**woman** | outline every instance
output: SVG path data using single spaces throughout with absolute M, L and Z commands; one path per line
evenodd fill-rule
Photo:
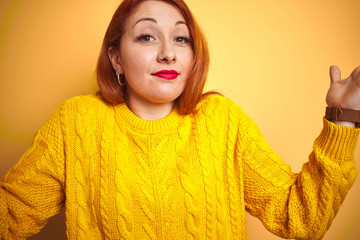
M 73 98 L 64 103 L 39 130 L 32 146 L 1 182 L 0 195 L 0 236 L 5 239 L 24 238 L 39 231 L 49 217 L 57 213 L 65 201 L 67 221 L 67 234 L 69 239 L 99 239 L 104 238 L 121 239 L 205 239 L 209 238 L 230 239 L 246 239 L 245 210 L 259 218 L 268 230 L 282 237 L 305 239 L 320 239 L 325 233 L 356 176 L 356 170 L 353 155 L 359 131 L 353 122 L 335 121 L 336 125 L 324 118 L 324 129 L 314 143 L 314 150 L 300 174 L 294 174 L 269 147 L 262 137 L 255 123 L 231 100 L 214 94 L 202 94 L 208 68 L 208 54 L 205 40 L 186 5 L 181 0 L 171 1 L 137 1 L 125 0 L 115 13 L 105 36 L 97 68 L 98 79 L 100 91 L 97 96 L 91 95 Z M 337 67 L 331 67 L 332 82 L 327 98 L 328 105 L 351 109 L 360 110 L 360 68 L 356 69 L 349 78 L 342 82 Z

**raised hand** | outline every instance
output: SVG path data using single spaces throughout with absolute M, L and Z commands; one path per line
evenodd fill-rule
M 354 69 L 350 76 L 348 78 L 341 80 L 341 73 L 340 69 L 336 66 L 330 66 L 330 76 L 331 82 L 330 87 L 327 94 L 326 99 L 328 106 L 339 106 L 343 108 L 353 109 L 356 110 L 360 110 L 360 66 Z

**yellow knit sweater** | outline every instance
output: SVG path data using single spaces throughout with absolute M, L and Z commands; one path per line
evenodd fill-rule
M 337 126 L 325 120 L 323 130 L 314 143 L 314 149 L 299 175 L 292 173 L 289 166 L 284 164 L 263 138 L 256 125 L 235 103 L 224 97 L 212 95 L 203 100 L 198 106 L 199 112 L 194 115 L 180 116 L 175 108 L 166 118 L 154 121 L 143 120 L 132 113 L 125 104 L 114 107 L 107 105 L 95 95 L 72 98 L 65 102 L 38 131 L 31 147 L 0 183 L 0 237 L 6 239 L 22 239 L 38 232 L 45 224 L 48 218 L 57 213 L 65 203 L 67 233 L 68 239 L 246 239 L 245 210 L 259 218 L 268 230 L 282 237 L 305 239 L 320 239 L 325 234 L 354 180 L 357 172 L 354 160 L 354 152 L 359 130 Z

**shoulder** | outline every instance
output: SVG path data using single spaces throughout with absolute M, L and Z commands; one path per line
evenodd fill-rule
M 90 108 L 88 109 L 99 107 L 107 107 L 111 106 L 107 104 L 101 97 L 96 95 L 97 94 L 87 94 L 89 95 L 76 96 L 69 99 L 63 102 L 61 106 L 63 108 Z
M 109 104 L 106 103 L 101 97 L 94 94 L 87 94 L 89 95 L 76 96 L 69 99 L 62 103 L 60 107 L 60 112 L 61 112 L 65 114 L 79 114 L 77 113 L 83 114 L 91 112 L 100 112 L 113 111 L 113 105 Z
M 73 97 L 69 99 L 62 103 L 59 109 L 60 116 L 62 124 L 68 127 L 75 124 L 89 127 L 90 125 L 93 127 L 100 124 L 104 119 L 114 115 L 114 109 L 113 105 L 106 103 L 101 97 L 93 94 L 86 95 Z
M 234 124 L 243 127 L 254 124 L 254 122 L 244 111 L 240 106 L 231 99 L 218 94 L 209 94 L 202 99 L 198 105 L 198 114 L 202 115 L 202 114 L 209 118 L 216 118 L 227 124 Z
M 204 97 L 200 102 L 197 109 L 199 111 L 212 113 L 219 112 L 223 114 L 231 114 L 240 115 L 244 114 L 244 112 L 234 101 L 227 97 L 217 94 L 209 94 L 205 96 Z

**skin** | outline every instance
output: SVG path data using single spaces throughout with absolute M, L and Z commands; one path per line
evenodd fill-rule
M 160 1 L 154 1 L 150 0 L 140 4 L 136 10 L 127 20 L 124 33 L 121 39 L 120 48 L 116 49 L 109 48 L 108 53 L 110 59 L 115 70 L 124 75 L 126 79 L 127 97 L 126 102 L 129 108 L 139 117 L 148 120 L 154 120 L 162 118 L 168 115 L 172 110 L 174 105 L 174 101 L 180 96 L 184 89 L 190 72 L 192 68 L 194 55 L 189 41 L 190 35 L 184 18 L 179 10 L 171 5 Z M 162 70 L 174 70 L 179 73 L 176 79 L 169 80 L 153 75 Z
M 193 52 L 189 42 L 183 40 L 189 37 L 189 32 L 184 19 L 179 10 L 171 5 L 160 1 L 149 0 L 140 4 L 136 10 L 127 20 L 124 34 L 122 37 L 119 49 L 115 49 L 109 48 L 108 53 L 110 59 L 115 70 L 124 75 L 126 79 L 127 95 L 127 105 L 135 114 L 144 119 L 149 120 L 154 120 L 162 118 L 166 116 L 172 111 L 175 100 L 183 91 L 193 64 Z M 351 109 L 360 110 L 360 66 L 355 69 L 348 78 L 342 80 L 340 70 L 337 66 L 330 66 L 330 75 L 331 83 L 326 98 L 327 106 L 338 106 Z M 153 75 L 153 74 L 161 70 L 174 70 L 179 72 L 179 76 L 174 80 L 165 80 Z M 352 127 L 356 125 L 351 122 L 336 121 L 335 124 Z
M 341 74 L 340 69 L 336 66 L 330 66 L 330 78 L 331 80 L 330 87 L 327 94 L 326 99 L 328 106 L 339 106 L 343 108 L 353 109 L 356 110 L 360 110 L 360 66 L 354 69 L 348 78 L 341 80 Z M 336 121 L 335 124 L 352 127 L 355 127 L 355 124 L 351 122 Z

